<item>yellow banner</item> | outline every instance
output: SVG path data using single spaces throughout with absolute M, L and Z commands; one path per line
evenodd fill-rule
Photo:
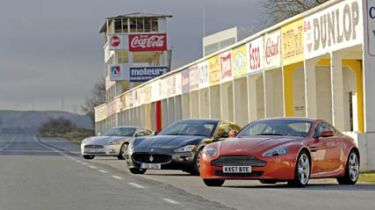
M 126 110 L 126 95 L 125 94 L 121 96 L 122 108 L 123 111 Z
M 290 24 L 283 27 L 282 28 L 282 52 L 283 64 L 284 66 L 302 61 L 304 58 L 304 21 L 305 20 L 301 19 L 299 20 L 294 22 Z
M 106 104 L 102 104 L 104 105 L 101 105 L 97 107 L 95 107 L 95 122 L 98 122 L 106 119 L 107 118 L 107 114 L 106 112 L 107 108 Z
M 208 60 L 209 64 L 209 85 L 211 86 L 219 83 L 220 81 L 220 65 L 219 58 L 216 54 L 216 56 L 212 57 Z
M 236 48 L 232 50 L 232 73 L 234 78 L 238 78 L 239 77 L 244 76 L 247 74 L 248 64 L 247 59 L 248 55 L 247 54 L 246 45 L 242 45 L 242 46 Z

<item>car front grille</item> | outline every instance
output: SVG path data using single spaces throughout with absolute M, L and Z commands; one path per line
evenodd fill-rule
M 105 147 L 102 145 L 86 145 L 83 147 L 91 149 L 101 149 Z
M 211 160 L 211 164 L 215 166 L 245 166 L 262 167 L 266 165 L 266 161 L 260 160 L 254 156 L 222 156 L 217 159 L 212 161 Z
M 156 154 L 140 153 L 136 153 L 132 155 L 133 162 L 134 161 L 140 163 L 167 163 L 171 162 L 172 159 L 170 155 Z

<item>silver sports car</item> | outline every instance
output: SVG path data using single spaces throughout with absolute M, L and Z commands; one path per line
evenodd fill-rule
M 96 156 L 114 156 L 120 159 L 124 159 L 126 156 L 127 146 L 137 137 L 152 135 L 152 131 L 141 127 L 135 126 L 122 126 L 120 127 L 115 127 L 108 130 L 97 136 L 90 137 L 83 140 L 81 144 L 81 153 L 84 159 L 92 159 Z

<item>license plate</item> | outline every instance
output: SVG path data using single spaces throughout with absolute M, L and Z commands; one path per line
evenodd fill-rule
M 224 166 L 223 168 L 223 172 L 226 173 L 251 173 L 251 166 Z
M 160 170 L 161 168 L 161 164 L 156 164 L 142 163 L 141 166 L 142 169 L 149 169 Z
M 86 151 L 84 152 L 89 153 L 95 153 L 96 151 L 96 149 L 93 149 L 89 148 L 84 150 Z

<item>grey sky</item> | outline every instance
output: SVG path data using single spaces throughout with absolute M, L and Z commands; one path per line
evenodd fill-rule
M 98 32 L 106 17 L 135 12 L 143 12 L 167 14 L 174 15 L 168 22 L 168 37 L 171 41 L 173 49 L 172 66 L 177 67 L 201 57 L 202 17 L 202 0 L 85 0 L 0 0 L 0 109 L 29 110 L 33 108 L 39 110 L 49 109 L 58 110 L 64 105 L 64 109 L 68 111 L 79 111 L 85 96 L 89 95 L 91 89 L 103 74 L 103 37 Z M 234 26 L 245 27 L 247 31 L 257 31 L 264 26 L 266 17 L 261 0 L 204 0 L 206 19 L 206 35 Z

